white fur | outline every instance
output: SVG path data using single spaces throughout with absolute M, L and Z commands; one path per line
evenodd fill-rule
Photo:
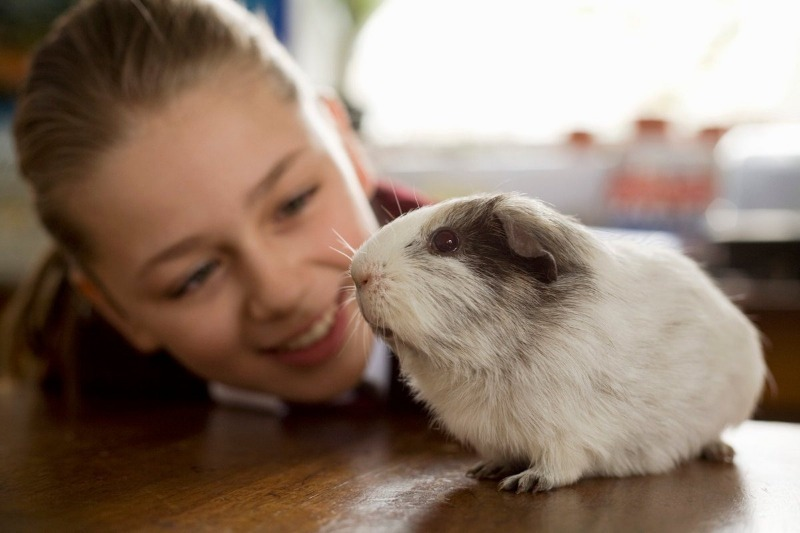
M 564 318 L 535 329 L 519 319 L 521 302 L 511 300 L 491 311 L 490 326 L 477 331 L 465 318 L 471 313 L 487 313 L 487 290 L 460 260 L 419 253 L 429 235 L 453 208 L 475 196 L 422 208 L 396 220 L 376 234 L 355 254 L 350 271 L 357 283 L 359 306 L 372 326 L 390 328 L 397 337 L 389 339 L 413 388 L 449 433 L 473 447 L 488 461 L 472 471 L 480 478 L 503 478 L 502 488 L 519 491 L 545 490 L 572 483 L 585 476 L 620 476 L 665 472 L 688 458 L 725 449 L 719 440 L 722 430 L 748 419 L 758 401 L 766 372 L 757 330 L 692 260 L 672 250 L 623 241 L 600 241 L 579 225 L 563 217 L 592 272 L 593 293 L 577 299 Z M 524 207 L 547 217 L 561 217 L 534 200 L 506 195 L 503 201 L 527 203 Z M 442 349 L 460 338 L 468 348 Z

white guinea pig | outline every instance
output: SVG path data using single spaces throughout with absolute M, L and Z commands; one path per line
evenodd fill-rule
M 468 472 L 479 479 L 501 479 L 500 488 L 519 492 L 547 490 L 590 476 L 623 476 L 666 472 L 680 462 L 698 456 L 721 461 L 732 461 L 733 450 L 719 439 L 723 430 L 749 418 L 758 402 L 766 371 L 758 331 L 693 261 L 674 250 L 621 241 L 603 241 L 574 220 L 533 199 L 512 193 L 457 198 L 416 210 L 386 225 L 357 251 L 350 266 L 360 309 L 373 330 L 385 339 L 399 358 L 402 375 L 444 428 L 477 451 L 485 461 Z

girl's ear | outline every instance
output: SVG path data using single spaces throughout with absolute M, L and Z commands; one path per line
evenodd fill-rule
M 355 169 L 358 179 L 368 198 L 372 197 L 375 191 L 376 185 L 373 175 L 367 164 L 367 159 L 357 134 L 352 128 L 350 118 L 346 108 L 339 98 L 331 92 L 322 92 L 319 97 L 323 105 L 331 114 L 346 151 Z
M 133 323 L 118 306 L 113 303 L 105 291 L 85 273 L 76 267 L 71 267 L 69 275 L 69 279 L 73 286 L 77 290 L 91 303 L 92 307 L 136 349 L 141 352 L 146 354 L 155 352 L 160 348 L 160 344 L 149 332 Z

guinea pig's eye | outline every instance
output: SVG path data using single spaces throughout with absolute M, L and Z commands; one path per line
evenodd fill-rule
M 459 239 L 457 233 L 451 229 L 447 228 L 442 228 L 435 231 L 430 238 L 430 246 L 436 251 L 442 253 L 452 253 L 459 249 Z

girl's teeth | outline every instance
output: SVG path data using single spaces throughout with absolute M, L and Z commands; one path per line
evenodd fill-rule
M 327 312 L 323 317 L 301 336 L 287 343 L 284 347 L 287 350 L 296 350 L 307 347 L 325 336 L 330 330 L 334 322 L 336 313 L 335 308 Z

